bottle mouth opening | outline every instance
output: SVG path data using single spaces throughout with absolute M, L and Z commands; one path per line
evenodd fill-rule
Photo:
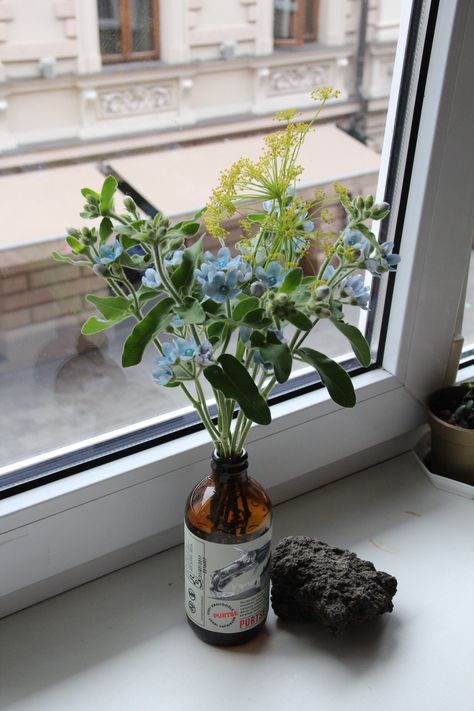
M 211 466 L 214 471 L 218 471 L 220 473 L 229 473 L 227 474 L 237 473 L 247 468 L 248 462 L 248 456 L 247 452 L 244 448 L 241 453 L 230 458 L 224 458 L 218 455 L 216 450 L 213 451 L 211 461 Z

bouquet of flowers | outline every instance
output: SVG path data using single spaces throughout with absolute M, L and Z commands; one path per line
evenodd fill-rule
M 111 296 L 87 295 L 98 312 L 83 324 L 83 334 L 95 334 L 132 317 L 135 323 L 123 346 L 122 367 L 137 366 L 149 344 L 158 350 L 153 378 L 159 386 L 181 388 L 199 415 L 221 458 L 239 456 L 252 423 L 270 424 L 271 412 L 267 401 L 275 384 L 289 380 L 294 360 L 315 367 L 331 398 L 341 406 L 352 407 L 356 399 L 350 377 L 338 363 L 303 343 L 323 318 L 348 339 L 359 362 L 366 367 L 371 362 L 370 349 L 360 330 L 344 321 L 344 305 L 351 304 L 367 310 L 370 292 L 363 274 L 368 271 L 375 277 L 395 269 L 400 257 L 392 254 L 392 243 L 380 244 L 364 222 L 385 218 L 389 209 L 386 203 L 375 204 L 373 196 L 350 198 L 346 188 L 335 184 L 335 192 L 347 215 L 347 226 L 340 232 L 332 231 L 328 205 L 332 198 L 318 190 L 309 200 L 297 196 L 296 187 L 302 169 L 297 160 L 305 138 L 325 103 L 338 94 L 326 86 L 311 93 L 319 105 L 311 122 L 301 122 L 295 111 L 281 112 L 275 117 L 284 124 L 282 129 L 267 135 L 258 161 L 242 158 L 223 173 L 205 208 L 192 219 L 173 224 L 159 211 L 154 218 L 145 219 L 130 196 L 124 199 L 124 213 L 115 211 L 116 179 L 107 176 L 99 193 L 86 187 L 81 191 L 86 201 L 81 217 L 99 224 L 69 231 L 66 239 L 72 254 L 53 253 L 54 259 L 88 267 L 107 281 Z M 226 222 L 237 213 L 240 217 L 241 237 L 232 250 L 226 243 Z M 302 265 L 314 244 L 323 254 L 320 267 L 305 277 Z M 212 419 L 202 386 L 204 378 L 211 386 L 218 415 Z M 201 218 L 209 235 L 216 239 L 216 250 L 206 251 L 202 247 Z M 138 273 L 138 279 L 130 279 L 130 269 Z

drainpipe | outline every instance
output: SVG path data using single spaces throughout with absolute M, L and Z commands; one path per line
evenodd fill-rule
M 361 8 L 359 25 L 358 44 L 356 57 L 355 78 L 355 84 L 356 96 L 360 105 L 359 111 L 353 117 L 348 128 L 346 129 L 347 133 L 365 144 L 367 141 L 367 137 L 360 125 L 364 122 L 367 115 L 368 102 L 363 83 L 367 42 L 367 25 L 369 5 L 369 0 L 361 0 Z

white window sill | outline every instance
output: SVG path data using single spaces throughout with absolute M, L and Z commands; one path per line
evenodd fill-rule
M 271 612 L 265 633 L 244 647 L 221 650 L 200 643 L 185 623 L 182 602 L 182 546 L 172 549 L 0 621 L 2 711 L 76 710 L 88 708 L 120 711 L 129 709 L 180 711 L 205 704 L 215 709 L 225 700 L 226 711 L 240 711 L 246 706 L 283 710 L 294 708 L 397 710 L 401 708 L 468 711 L 472 697 L 472 632 L 465 623 L 472 619 L 474 517 L 472 513 L 473 502 L 435 489 L 423 474 L 412 454 L 406 454 L 278 506 L 275 513 L 275 542 L 287 535 L 312 535 L 331 544 L 349 548 L 399 579 L 394 612 L 339 639 L 316 626 L 280 624 Z

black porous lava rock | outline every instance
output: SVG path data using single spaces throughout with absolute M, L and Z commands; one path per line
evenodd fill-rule
M 287 537 L 279 542 L 272 557 L 272 579 L 271 602 L 275 614 L 283 620 L 317 620 L 334 632 L 338 633 L 393 609 L 392 599 L 397 589 L 397 579 L 385 572 L 377 571 L 372 563 L 360 559 L 353 553 L 304 536 Z

